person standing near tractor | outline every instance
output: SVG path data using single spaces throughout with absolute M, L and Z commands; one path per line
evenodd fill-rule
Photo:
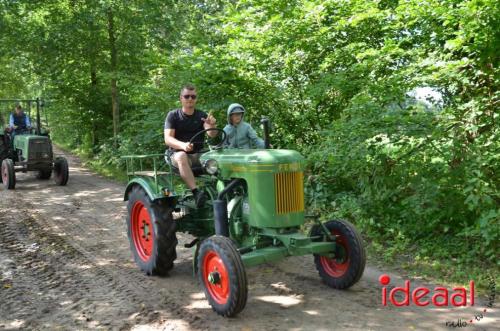
M 208 115 L 204 112 L 195 108 L 197 96 L 196 89 L 193 85 L 188 85 L 181 87 L 180 96 L 181 108 L 170 111 L 167 115 L 164 126 L 164 134 L 165 144 L 170 148 L 166 151 L 167 157 L 170 157 L 172 165 L 178 168 L 180 176 L 188 187 L 192 191 L 196 205 L 199 209 L 204 204 L 207 198 L 206 194 L 197 187 L 193 172 L 191 166 L 201 166 L 200 161 L 201 151 L 203 147 L 203 137 L 198 141 L 191 143 L 188 142 L 198 133 L 204 130 L 216 127 L 216 120 L 212 115 Z M 206 133 L 212 138 L 217 135 L 217 131 L 210 131 Z
M 224 128 L 227 135 L 227 139 L 226 146 L 229 148 L 236 148 L 245 149 L 256 148 L 261 149 L 265 148 L 264 141 L 258 137 L 251 125 L 243 120 L 245 110 L 243 106 L 236 103 L 234 103 L 229 106 L 227 111 L 228 123 Z

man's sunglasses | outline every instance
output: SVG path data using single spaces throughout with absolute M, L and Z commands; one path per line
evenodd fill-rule
M 195 100 L 197 96 L 195 95 L 183 95 L 183 98 L 186 99 L 186 100 L 191 98 L 191 99 Z

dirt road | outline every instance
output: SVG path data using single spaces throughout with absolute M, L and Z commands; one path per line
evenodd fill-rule
M 381 305 L 381 287 L 377 279 L 383 272 L 369 266 L 360 282 L 347 291 L 332 290 L 320 282 L 311 257 L 291 258 L 275 265 L 266 265 L 248 269 L 249 299 L 245 309 L 237 318 L 224 319 L 212 312 L 192 271 L 191 250 L 182 246 L 193 238 L 179 233 L 178 257 L 173 271 L 165 278 L 149 277 L 142 274 L 133 262 L 126 233 L 125 219 L 126 207 L 122 199 L 124 186 L 96 175 L 81 166 L 77 158 L 70 157 L 70 180 L 67 187 L 58 187 L 51 181 L 39 181 L 29 174 L 19 174 L 16 190 L 11 192 L 0 187 L 0 329 L 15 330 L 37 329 L 52 330 L 98 329 L 127 330 L 401 330 L 447 330 L 446 321 L 470 321 L 477 313 L 483 313 L 483 318 L 467 326 L 468 330 L 490 330 L 500 323 L 498 309 L 483 311 L 485 303 L 478 298 L 473 308 L 397 307 Z M 400 286 L 403 281 L 398 275 L 388 274 L 392 277 L 391 285 Z

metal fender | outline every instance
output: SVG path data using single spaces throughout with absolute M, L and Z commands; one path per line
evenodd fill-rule
M 131 180 L 128 184 L 125 191 L 124 196 L 124 201 L 128 201 L 128 196 L 133 187 L 137 185 L 143 188 L 146 193 L 151 200 L 156 200 L 163 199 L 168 200 L 178 198 L 175 196 L 165 196 L 161 189 L 160 185 L 156 185 L 153 179 L 137 177 Z

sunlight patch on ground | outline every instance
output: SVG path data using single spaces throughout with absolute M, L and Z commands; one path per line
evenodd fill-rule
M 82 265 L 78 265 L 74 266 L 78 269 L 80 269 L 84 270 L 92 268 L 92 266 L 87 264 L 80 264 Z
M 97 260 L 96 264 L 99 266 L 104 266 L 112 264 L 115 264 L 116 260 L 110 259 L 100 259 L 98 260 Z
M 22 327 L 25 323 L 25 321 L 23 320 L 16 319 L 12 321 L 4 321 L 0 320 L 0 325 L 2 325 L 6 327 L 6 329 L 10 329 L 8 328 L 14 329 L 18 329 Z
M 65 300 L 67 301 L 63 301 L 59 303 L 62 307 L 63 306 L 68 305 L 73 303 L 73 301 L 69 300 Z
M 204 300 L 205 298 L 205 294 L 202 292 L 197 292 L 199 293 L 194 293 L 190 295 L 190 298 L 196 300 Z
M 107 202 L 123 202 L 123 198 L 121 197 L 117 198 L 108 198 L 103 201 Z
M 144 324 L 136 325 L 131 328 L 132 331 L 148 331 L 155 330 L 170 331 L 174 331 L 191 330 L 188 323 L 180 319 L 170 319 L 162 323 Z
M 279 283 L 275 283 L 271 284 L 271 288 L 272 287 L 282 292 L 279 293 L 283 293 L 290 294 L 294 292 L 282 282 L 277 282 Z
M 300 300 L 302 299 L 298 297 L 283 296 L 273 295 L 270 295 L 266 296 L 259 296 L 255 299 L 270 303 L 274 303 L 278 304 L 283 307 L 289 307 L 294 306 L 300 304 L 304 300 Z
M 194 300 L 188 305 L 183 308 L 190 309 L 209 309 L 211 308 L 207 300 L 203 297 L 203 299 L 199 300 Z

